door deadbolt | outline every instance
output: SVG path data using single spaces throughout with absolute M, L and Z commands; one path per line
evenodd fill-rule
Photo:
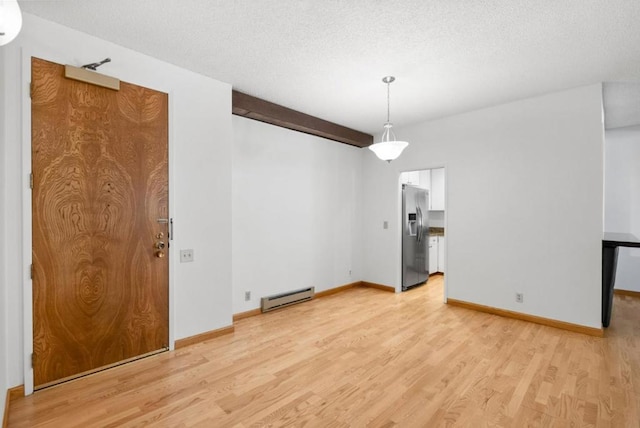
M 164 238 L 164 234 L 163 232 L 159 232 L 156 236 L 157 239 L 161 239 Z
M 165 243 L 162 241 L 160 241 L 156 243 L 156 248 L 161 250 L 165 248 Z

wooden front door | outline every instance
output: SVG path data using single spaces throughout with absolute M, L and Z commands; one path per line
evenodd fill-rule
M 64 78 L 64 66 L 32 57 L 32 155 L 33 189 L 32 194 L 33 272 L 34 383 L 36 389 L 167 348 L 168 344 L 168 229 L 168 94 L 122 82 L 118 91 Z

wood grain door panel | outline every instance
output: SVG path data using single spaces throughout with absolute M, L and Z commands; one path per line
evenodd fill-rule
M 164 348 L 168 346 L 168 250 L 163 258 L 156 257 L 157 234 L 162 232 L 166 243 L 167 225 L 156 220 L 168 218 L 168 94 L 122 82 L 120 92 L 64 78 L 64 66 L 32 58 L 32 92 L 33 246 L 34 381 L 36 388 L 70 377 Z

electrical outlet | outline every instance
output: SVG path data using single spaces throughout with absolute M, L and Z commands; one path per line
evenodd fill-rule
M 245 293 L 244 300 L 246 301 L 250 301 L 251 299 L 251 291 L 245 291 Z
M 192 262 L 194 261 L 194 250 L 192 249 L 187 249 L 183 250 L 180 250 L 180 261 L 181 263 Z
M 523 293 L 516 293 L 516 295 L 515 299 L 517 303 L 523 303 Z

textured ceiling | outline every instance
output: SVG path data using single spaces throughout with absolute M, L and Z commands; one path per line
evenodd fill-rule
M 397 135 L 401 138 L 403 125 L 596 82 L 640 82 L 640 0 L 368 0 L 50 0 L 20 0 L 22 10 L 231 84 L 235 89 L 309 114 L 366 132 L 379 133 L 386 116 L 386 89 L 380 78 L 391 73 L 398 79 L 391 85 L 391 112 Z M 85 58 L 88 63 L 102 58 Z M 108 75 L 108 64 L 103 69 Z

